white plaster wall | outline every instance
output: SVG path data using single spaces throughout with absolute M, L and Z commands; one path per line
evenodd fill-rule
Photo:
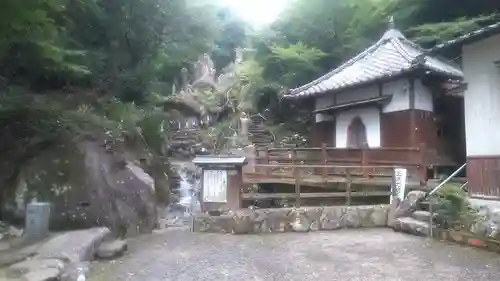
M 462 62 L 465 79 L 468 86 L 464 96 L 465 113 L 466 143 L 467 156 L 487 156 L 500 155 L 500 71 L 492 62 L 500 60 L 500 35 L 496 35 L 475 43 L 469 45 L 465 45 L 462 50 Z
M 354 109 L 338 113 L 336 117 L 336 147 L 341 148 L 347 148 L 347 130 L 352 121 L 356 117 L 360 117 L 366 127 L 367 139 L 369 147 L 380 147 L 380 112 L 378 108 L 374 107 L 370 107 L 366 108 Z
M 333 116 L 328 114 L 318 113 L 320 114 L 315 114 L 315 122 L 318 123 L 322 122 L 329 121 L 333 120 Z
M 433 99 L 431 90 L 427 87 L 423 85 L 420 79 L 416 79 L 414 83 L 415 97 L 415 109 L 423 110 L 426 111 L 433 112 Z
M 397 80 L 389 82 L 383 84 L 383 95 L 392 95 L 391 102 L 383 107 L 383 113 L 387 113 L 392 112 L 407 110 L 410 108 L 409 92 L 409 80 L 405 78 L 402 78 Z
M 322 109 L 333 106 L 334 102 L 333 96 L 336 95 L 336 100 L 337 104 L 343 104 L 351 102 L 364 100 L 377 97 L 379 94 L 379 90 L 377 85 L 372 85 L 366 87 L 335 93 L 323 95 L 315 99 L 315 110 Z M 409 91 L 410 85 L 408 78 L 403 78 L 382 84 L 383 95 L 392 95 L 392 99 L 390 103 L 384 106 L 383 111 L 384 113 L 408 110 L 410 107 Z M 429 88 L 425 87 L 420 80 L 415 80 L 415 108 L 418 109 L 433 112 L 433 101 L 432 94 Z
M 343 104 L 351 102 L 364 100 L 377 97 L 379 94 L 379 90 L 377 85 L 371 85 L 373 86 L 369 86 L 356 89 L 349 90 L 337 93 L 337 95 L 336 100 L 337 104 Z

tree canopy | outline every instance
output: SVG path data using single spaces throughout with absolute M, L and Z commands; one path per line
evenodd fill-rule
M 288 6 L 268 28 L 256 31 L 230 11 L 204 0 L 1 0 L 0 5 L 0 134 L 3 138 L 0 148 L 4 152 L 0 160 L 11 166 L 17 166 L 49 145 L 72 140 L 83 134 L 100 134 L 111 137 L 111 141 L 122 139 L 124 135 L 135 136 L 149 147 L 153 155 L 161 154 L 165 121 L 169 116 L 157 105 L 155 97 L 172 95 L 172 86 L 180 81 L 180 69 L 187 67 L 203 53 L 212 54 L 218 72 L 235 58 L 234 48 L 241 47 L 252 50 L 252 54 L 236 73 L 237 80 L 228 92 L 228 97 L 239 111 L 271 114 L 270 123 L 284 127 L 306 118 L 297 113 L 297 107 L 279 101 L 279 94 L 285 88 L 295 87 L 308 82 L 335 67 L 379 38 L 387 27 L 389 17 L 394 16 L 396 26 L 412 39 L 428 47 L 498 20 L 500 9 L 499 1 L 479 0 L 306 0 L 290 1 Z M 15 177 L 16 168 L 3 170 L 7 179 Z M 288 132 L 299 129 L 292 126 Z

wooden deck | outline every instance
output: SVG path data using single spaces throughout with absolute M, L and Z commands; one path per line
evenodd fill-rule
M 354 148 L 342 149 L 323 146 L 319 148 L 287 148 L 257 149 L 254 156 L 244 170 L 244 182 L 248 184 L 284 184 L 294 186 L 294 193 L 242 193 L 242 199 L 247 200 L 280 199 L 296 199 L 296 205 L 300 206 L 301 199 L 320 198 L 344 198 L 349 205 L 353 197 L 387 196 L 391 194 L 391 187 L 394 168 L 400 167 L 408 170 L 407 186 L 411 188 L 423 188 L 427 180 L 427 166 L 425 157 L 426 153 L 425 146 L 416 148 L 381 148 L 369 149 Z M 324 192 L 301 192 L 302 187 L 323 188 Z M 352 187 L 356 185 L 365 185 L 371 189 L 356 190 Z

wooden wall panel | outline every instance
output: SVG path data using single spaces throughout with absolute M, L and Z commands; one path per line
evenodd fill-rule
M 420 110 L 408 110 L 382 114 L 381 119 L 381 127 L 382 147 L 416 147 L 421 143 L 426 143 L 427 148 L 438 149 L 437 128 L 433 118 L 433 114 L 434 113 Z M 411 119 L 414 118 L 414 123 L 417 130 L 412 134 Z M 413 136 L 415 139 L 412 140 Z
M 434 116 L 432 112 L 425 111 L 419 110 L 413 110 L 412 112 L 415 116 L 417 130 L 416 133 L 416 144 L 425 143 L 428 148 L 433 149 L 438 149 L 438 145 L 437 128 L 436 124 L 434 121 Z
M 335 121 L 328 121 L 326 122 L 314 123 L 311 129 L 311 133 L 309 143 L 311 147 L 320 147 L 324 142 L 330 147 L 335 146 Z
M 488 157 L 467 157 L 467 175 L 469 194 L 473 197 L 479 198 L 500 199 L 500 156 L 492 156 Z
M 396 111 L 398 112 L 385 113 L 381 114 L 380 123 L 381 121 L 381 147 L 407 147 L 411 146 L 410 131 L 410 111 Z

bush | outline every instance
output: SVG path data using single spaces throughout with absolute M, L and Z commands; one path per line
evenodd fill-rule
M 438 227 L 446 229 L 452 228 L 458 225 L 463 225 L 462 220 L 467 214 L 469 209 L 469 205 L 467 199 L 467 193 L 460 188 L 461 186 L 460 184 L 452 183 L 447 183 L 439 190 L 437 194 L 438 198 L 438 204 L 434 220 Z

